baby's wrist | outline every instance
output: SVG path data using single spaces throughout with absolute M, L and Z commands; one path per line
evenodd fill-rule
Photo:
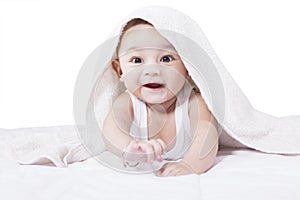
M 122 157 L 121 155 L 123 165 L 125 168 L 130 167 L 135 167 L 139 165 L 141 163 L 139 162 L 134 162 L 128 161 L 126 158 L 126 154 L 125 156 L 126 152 L 126 148 L 127 147 L 123 148 L 122 155 Z

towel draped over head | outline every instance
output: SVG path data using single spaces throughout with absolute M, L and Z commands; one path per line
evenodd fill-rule
M 194 83 L 200 92 L 209 109 L 219 123 L 220 144 L 224 146 L 237 147 L 247 147 L 269 153 L 295 154 L 300 153 L 300 116 L 275 117 L 259 111 L 254 108 L 217 56 L 198 24 L 188 16 L 176 10 L 167 7 L 151 6 L 136 10 L 124 19 L 116 29 L 112 32 L 111 37 L 96 49 L 92 53 L 85 62 L 80 72 L 76 83 L 74 95 L 74 115 L 81 139 L 89 151 L 94 155 L 101 153 L 105 150 L 102 138 L 102 129 L 104 120 L 111 106 L 113 101 L 119 94 L 125 90 L 124 86 L 111 66 L 112 59 L 116 58 L 116 48 L 118 44 L 120 34 L 127 22 L 133 19 L 138 18 L 145 20 L 153 25 L 157 31 L 173 45 L 181 58 Z

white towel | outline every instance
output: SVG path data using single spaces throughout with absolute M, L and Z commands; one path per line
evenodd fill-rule
M 78 138 L 76 127 L 72 125 L 67 125 L 65 126 L 41 127 L 28 128 L 10 129 L 11 130 L 4 129 L 0 129 L 0 158 L 4 159 L 2 158 L 13 160 L 21 164 L 30 164 L 53 165 L 60 167 L 67 167 L 68 164 L 71 163 L 84 160 L 90 157 L 90 156 L 80 141 L 79 136 Z

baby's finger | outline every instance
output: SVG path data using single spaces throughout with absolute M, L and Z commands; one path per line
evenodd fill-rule
M 157 176 L 161 176 L 162 174 L 162 170 L 159 170 L 155 172 L 156 177 Z
M 125 147 L 123 151 L 124 151 L 122 155 L 127 161 L 133 161 L 131 162 L 136 161 L 134 162 L 142 160 L 144 155 L 143 154 L 140 149 L 139 147 L 139 143 L 138 142 L 133 140 L 134 141 L 132 141 Z
M 165 155 L 166 152 L 166 144 L 162 141 L 164 140 L 158 139 L 157 138 L 157 142 L 161 145 L 162 150 Z
M 152 147 L 152 145 L 150 145 L 147 143 L 142 143 L 141 145 L 140 143 L 140 148 L 146 153 L 147 161 L 148 163 L 152 163 L 152 162 L 154 159 L 154 151 Z
M 169 176 L 179 176 L 181 172 L 181 169 L 180 168 L 176 168 L 172 170 L 168 175 Z
M 163 150 L 160 144 L 155 140 L 150 140 L 149 143 L 152 144 L 152 148 L 154 149 L 154 155 L 156 160 L 162 161 L 162 159 L 161 155 L 163 152 Z
M 168 163 L 165 164 L 165 165 L 160 168 L 160 169 L 155 172 L 155 175 L 158 176 L 162 176 L 162 174 Z
M 164 169 L 165 168 L 161 168 L 155 172 L 156 177 L 157 176 L 162 177 L 162 176 Z
M 137 141 L 133 140 L 127 145 L 126 150 L 128 152 L 135 152 L 139 147 L 139 145 Z
M 167 163 L 165 163 L 159 170 L 161 173 L 170 165 L 173 163 L 169 162 Z
M 172 169 L 170 168 L 165 168 L 161 175 L 162 176 L 167 176 Z
M 175 165 L 170 165 L 166 168 L 165 168 L 162 174 L 162 176 L 168 176 L 173 175 L 174 171 L 176 171 L 177 166 Z

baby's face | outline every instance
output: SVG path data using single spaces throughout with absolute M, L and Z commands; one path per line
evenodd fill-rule
M 152 104 L 158 104 L 166 102 L 175 96 L 182 89 L 187 77 L 187 72 L 181 59 L 172 45 L 156 31 L 156 29 L 149 25 L 142 24 L 134 26 L 124 33 L 120 46 L 119 53 L 119 61 L 115 65 L 121 75 L 121 81 L 124 81 L 126 88 L 142 101 Z

